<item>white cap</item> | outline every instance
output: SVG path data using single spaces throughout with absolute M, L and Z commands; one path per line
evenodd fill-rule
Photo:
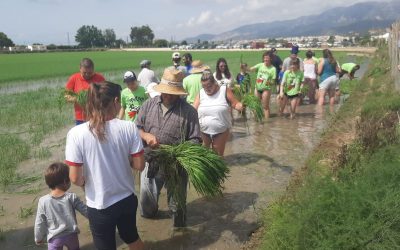
M 157 83 L 153 82 L 149 84 L 148 85 L 146 91 L 147 95 L 148 93 L 150 97 L 153 98 L 157 96 L 161 95 L 161 93 L 154 90 L 154 87 L 158 85 Z
M 180 53 L 179 52 L 175 52 L 172 54 L 172 58 L 175 59 L 181 58 Z

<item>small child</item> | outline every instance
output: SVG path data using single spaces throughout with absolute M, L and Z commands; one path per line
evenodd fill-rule
M 64 245 L 69 249 L 79 249 L 79 244 L 78 235 L 79 231 L 76 218 L 75 210 L 77 210 L 87 218 L 87 206 L 73 193 L 67 192 L 71 185 L 69 177 L 69 167 L 63 163 L 52 163 L 47 169 L 45 173 L 45 181 L 51 190 L 50 194 L 45 195 L 39 199 L 34 231 L 35 241 L 37 245 L 43 244 L 47 235 L 48 249 L 62 249 Z
M 119 119 L 124 119 L 130 121 L 136 121 L 136 116 L 140 108 L 144 102 L 148 97 L 145 88 L 139 85 L 135 73 L 132 71 L 127 71 L 124 75 L 124 82 L 127 86 L 121 93 L 121 109 L 118 116 Z
M 237 74 L 236 79 L 237 83 L 238 83 L 242 90 L 243 91 L 245 91 L 245 93 L 249 93 L 250 89 L 250 76 L 247 72 L 247 65 L 246 63 L 242 63 L 240 66 L 240 73 Z

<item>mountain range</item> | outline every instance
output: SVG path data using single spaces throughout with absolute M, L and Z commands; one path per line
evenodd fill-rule
M 195 42 L 199 39 L 203 41 L 208 40 L 219 41 L 269 38 L 301 36 L 328 35 L 347 35 L 351 33 L 356 33 L 363 34 L 372 29 L 379 29 L 388 27 L 394 22 L 400 18 L 400 1 L 394 0 L 390 2 L 366 2 L 358 3 L 348 7 L 338 7 L 325 11 L 318 15 L 303 16 L 295 19 L 290 20 L 267 22 L 258 23 L 241 26 L 232 30 L 218 34 L 203 34 L 193 37 L 184 39 L 189 42 Z

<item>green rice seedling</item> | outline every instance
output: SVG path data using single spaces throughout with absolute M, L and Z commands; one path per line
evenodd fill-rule
M 161 145 L 160 148 L 151 152 L 153 159 L 155 159 L 160 166 L 160 170 L 165 174 L 166 178 L 167 187 L 174 191 L 173 197 L 180 207 L 185 201 L 184 195 L 180 192 L 179 187 L 181 183 L 180 174 L 183 170 L 187 172 L 190 181 L 197 192 L 201 195 L 211 197 L 217 196 L 222 194 L 223 184 L 226 179 L 229 172 L 229 169 L 223 159 L 212 150 L 201 145 L 188 142 L 184 142 L 177 145 Z
M 20 207 L 20 212 L 19 210 L 18 216 L 19 218 L 24 219 L 29 217 L 33 215 L 34 214 L 33 210 L 33 206 L 29 207 L 26 208 Z
M 1 227 L 0 229 L 0 241 L 4 241 L 6 238 L 5 232 Z
M 253 113 L 255 118 L 257 122 L 261 122 L 262 121 L 264 117 L 264 113 L 262 105 L 260 99 L 255 96 L 251 94 L 245 94 L 242 100 L 243 105 L 247 107 Z

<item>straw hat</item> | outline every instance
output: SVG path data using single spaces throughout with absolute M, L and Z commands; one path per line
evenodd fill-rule
M 192 68 L 190 72 L 193 74 L 194 73 L 201 73 L 205 70 L 208 69 L 210 69 L 209 66 L 202 64 L 204 63 L 200 60 L 197 60 L 193 61 L 191 65 L 192 65 Z
M 166 94 L 177 95 L 187 95 L 183 87 L 183 82 L 184 74 L 182 71 L 170 68 L 166 68 L 164 71 L 163 75 L 159 84 L 153 88 L 155 91 Z

